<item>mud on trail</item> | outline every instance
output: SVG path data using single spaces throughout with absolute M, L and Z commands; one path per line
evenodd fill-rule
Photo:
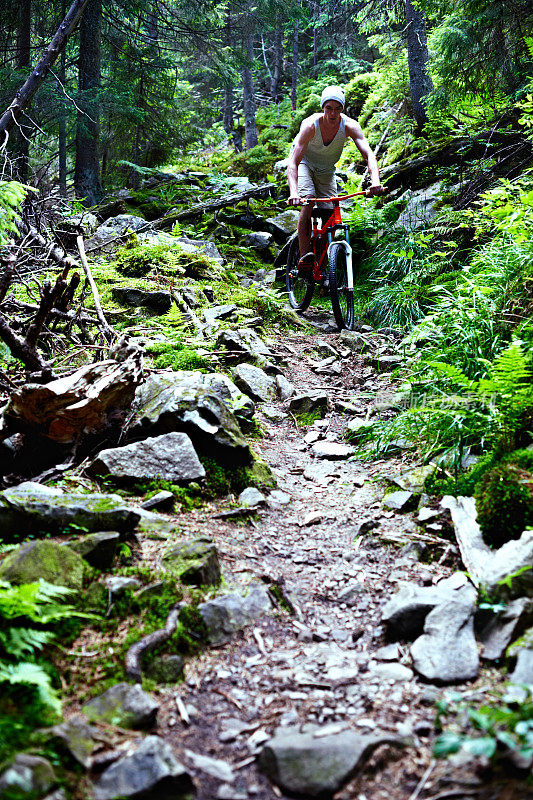
M 443 538 L 425 535 L 411 515 L 384 509 L 382 501 L 387 479 L 409 467 L 408 457 L 371 462 L 316 457 L 311 448 L 316 441 L 344 443 L 346 426 L 356 412 L 362 417 L 387 412 L 387 398 L 395 391 L 391 375 L 368 366 L 374 355 L 365 357 L 347 349 L 338 333 L 292 334 L 268 343 L 284 361 L 280 365 L 298 393 L 326 389 L 331 405 L 324 418 L 302 428 L 284 404 L 257 411 L 264 435 L 254 441 L 254 449 L 270 466 L 285 497 L 240 519 L 217 518 L 216 514 L 229 508 L 227 501 L 171 517 L 185 533 L 210 535 L 216 543 L 227 591 L 241 590 L 255 582 L 278 586 L 277 605 L 221 645 L 209 648 L 187 662 L 184 683 L 158 688 L 155 696 L 160 704 L 157 733 L 166 740 L 194 778 L 198 800 L 264 800 L 287 796 L 257 768 L 256 757 L 270 736 L 280 726 L 305 731 L 309 725 L 319 726 L 318 737 L 350 730 L 363 735 L 383 734 L 394 740 L 361 761 L 352 779 L 335 793 L 336 800 L 414 800 L 418 798 L 478 798 L 531 797 L 530 790 L 509 780 L 489 784 L 472 766 L 460 767 L 433 760 L 435 704 L 444 689 L 422 682 L 413 671 L 407 645 L 386 641 L 380 610 L 404 580 L 429 587 L 461 567 L 455 546 L 445 547 Z M 501 680 L 497 672 L 483 669 L 479 678 L 468 686 L 473 695 Z M 157 563 L 159 543 L 143 540 L 142 560 Z M 426 564 L 417 560 L 417 542 L 428 543 L 432 553 Z M 395 351 L 393 338 L 381 337 L 381 355 Z M 226 764 L 202 763 L 192 754 L 201 754 Z M 333 364 L 320 365 L 329 349 L 336 354 Z M 351 399 L 352 412 L 342 411 Z

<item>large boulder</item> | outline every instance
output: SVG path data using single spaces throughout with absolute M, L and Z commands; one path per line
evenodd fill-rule
M 204 478 L 206 473 L 187 433 L 173 432 L 150 438 L 121 447 L 102 450 L 91 464 L 90 469 L 91 474 L 102 476 L 109 475 L 117 481 L 148 480 L 160 479 L 184 484 Z
M 135 439 L 182 430 L 189 435 L 197 451 L 206 453 L 235 464 L 250 463 L 251 453 L 234 415 L 217 395 L 199 387 L 197 378 L 188 378 L 182 373 L 152 374 L 145 383 L 137 389 L 132 406 L 132 421 L 128 433 L 130 438 Z
M 150 728 L 154 725 L 159 707 L 158 703 L 147 693 L 143 691 L 140 685 L 131 685 L 127 683 L 120 683 L 111 687 L 102 694 L 90 700 L 82 706 L 82 711 L 91 722 L 101 722 L 125 728 L 141 729 Z
M 122 533 L 133 530 L 141 515 L 132 507 L 125 503 L 121 496 L 113 494 L 87 493 L 66 493 L 54 494 L 31 485 L 27 486 L 22 485 L 0 492 L 0 538 L 7 540 L 39 531 L 54 533 L 71 525 L 91 531 L 117 531 Z
M 398 742 L 397 738 L 386 734 L 362 735 L 349 730 L 324 736 L 319 728 L 302 734 L 299 727 L 294 728 L 278 729 L 273 737 L 263 748 L 259 757 L 259 766 L 268 778 L 288 794 L 309 798 L 330 798 L 349 780 L 354 776 L 366 758 L 381 744 Z
M 436 204 L 441 198 L 443 190 L 443 185 L 440 181 L 425 188 L 416 191 L 408 190 L 404 196 L 407 200 L 407 205 L 398 218 L 393 227 L 403 227 L 409 230 L 414 231 L 425 228 L 431 223 L 435 216 L 436 212 Z
M 265 586 L 258 584 L 252 587 L 247 595 L 231 594 L 222 595 L 199 605 L 198 610 L 207 630 L 207 637 L 210 644 L 220 644 L 228 641 L 235 632 L 244 628 L 255 619 L 272 608 L 272 604 Z
M 177 577 L 182 583 L 190 585 L 217 585 L 221 578 L 221 573 L 217 550 L 212 540 L 205 538 L 200 538 L 176 544 L 169 550 L 165 552 L 162 558 L 162 563 L 165 569 Z
M 0 564 L 0 578 L 13 584 L 17 585 L 36 582 L 42 579 L 53 585 L 63 586 L 79 592 L 82 588 L 83 574 L 83 561 L 80 555 L 69 548 L 53 542 L 44 540 L 39 540 L 23 544 L 8 554 Z
M 382 621 L 386 627 L 389 638 L 412 640 L 423 633 L 425 618 L 437 606 L 445 606 L 464 603 L 471 604 L 475 603 L 477 592 L 462 573 L 456 573 L 434 586 L 426 587 L 421 587 L 413 583 L 403 584 L 400 589 L 384 606 L 382 610 Z
M 438 605 L 427 616 L 424 627 L 424 634 L 413 643 L 410 650 L 415 670 L 425 679 L 434 683 L 445 684 L 472 680 L 477 676 L 479 669 L 479 659 L 473 624 L 475 607 L 475 602 L 455 602 Z
M 175 757 L 169 744 L 156 736 L 148 736 L 139 744 L 135 743 L 131 749 L 124 756 L 107 768 L 93 785 L 94 800 L 187 800 L 194 792 L 194 787 L 191 779 L 185 768 Z

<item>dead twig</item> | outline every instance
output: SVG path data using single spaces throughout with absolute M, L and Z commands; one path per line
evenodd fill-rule
M 79 234 L 77 237 L 77 245 L 82 265 L 93 295 L 96 313 L 102 327 L 105 336 L 109 343 L 117 336 L 115 332 L 108 324 L 103 313 L 98 290 L 88 264 L 85 252 L 83 237 Z
M 239 701 L 234 698 L 227 692 L 222 689 L 216 687 L 212 690 L 223 697 L 229 702 L 236 706 L 239 710 L 243 710 L 243 706 Z
M 436 764 L 436 760 L 433 758 L 429 765 L 416 788 L 414 792 L 410 796 L 409 800 L 417 800 L 421 792 L 427 783 L 432 772 Z

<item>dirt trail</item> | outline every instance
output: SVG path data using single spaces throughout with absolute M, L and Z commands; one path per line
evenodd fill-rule
M 309 429 L 297 427 L 292 416 L 275 423 L 263 418 L 265 436 L 253 445 L 273 469 L 281 489 L 292 497 L 288 506 L 263 511 L 253 523 L 239 524 L 199 516 L 179 520 L 192 530 L 214 534 L 228 584 L 235 586 L 265 575 L 280 579 L 297 612 L 292 615 L 279 609 L 233 637 L 229 644 L 209 650 L 188 664 L 185 684 L 161 691 L 160 731 L 188 767 L 192 766 L 185 749 L 226 761 L 236 772 L 232 786 L 193 768 L 200 800 L 218 798 L 271 798 L 284 796 L 257 771 L 253 756 L 276 726 L 318 723 L 340 730 L 348 727 L 365 734 L 378 729 L 409 738 L 413 744 L 405 749 L 380 748 L 359 776 L 335 796 L 341 798 L 404 800 L 411 797 L 430 762 L 436 689 L 422 684 L 406 667 L 386 665 L 391 654 L 378 649 L 385 645 L 379 610 L 403 579 L 429 584 L 451 572 L 448 566 L 421 564 L 382 541 L 416 527 L 408 517 L 383 510 L 381 474 L 396 474 L 406 466 L 397 460 L 370 464 L 316 459 L 303 439 Z M 370 374 L 361 356 L 351 354 L 344 359 L 340 377 L 313 373 L 302 350 L 322 339 L 343 352 L 339 335 L 289 335 L 278 348 L 288 353 L 284 372 L 300 392 L 326 385 L 333 400 L 369 380 L 381 401 L 390 389 L 390 376 Z M 349 417 L 334 408 L 314 431 L 340 442 Z M 175 704 L 178 694 L 191 716 L 191 725 L 184 724 Z M 315 511 L 313 524 L 302 524 Z M 409 662 L 400 647 L 399 660 Z M 360 401 L 362 412 L 371 400 Z

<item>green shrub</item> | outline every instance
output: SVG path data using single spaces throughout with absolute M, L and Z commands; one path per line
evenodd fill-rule
M 490 703 L 476 707 L 462 700 L 461 695 L 454 692 L 449 699 L 442 699 L 437 705 L 438 714 L 436 724 L 438 728 L 442 728 L 443 718 L 452 715 L 456 716 L 455 729 L 445 730 L 436 740 L 432 754 L 439 759 L 461 751 L 474 756 L 482 756 L 495 762 L 515 753 L 526 761 L 533 755 L 533 695 L 531 686 L 524 686 L 524 699 L 517 702 L 495 694 L 490 699 Z
M 346 104 L 349 109 L 351 114 L 358 115 L 360 112 L 369 94 L 379 81 L 379 74 L 371 72 L 366 72 L 354 76 L 345 87 L 345 92 Z
M 513 464 L 508 463 L 499 466 L 484 475 L 476 488 L 475 493 L 478 521 L 485 539 L 491 545 L 499 547 L 511 539 L 518 539 L 527 526 L 533 524 L 533 474 Z
M 157 357 L 154 362 L 154 367 L 160 369 L 170 367 L 175 371 L 184 370 L 188 370 L 207 369 L 210 365 L 209 360 L 192 348 L 185 347 L 176 351 L 168 350 Z
M 153 271 L 157 271 L 182 277 L 185 271 L 182 264 L 184 253 L 178 248 L 170 248 L 166 245 L 142 246 L 136 245 L 132 247 L 123 247 L 118 250 L 115 263 L 116 268 L 126 276 L 139 278 L 144 277 Z

